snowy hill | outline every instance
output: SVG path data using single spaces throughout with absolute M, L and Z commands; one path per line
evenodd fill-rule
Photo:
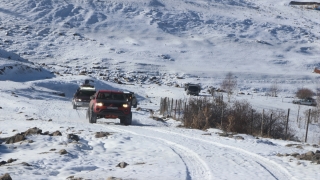
M 1 19 L 0 32 L 3 48 L 10 52 L 14 52 L 35 63 L 50 63 L 55 62 L 69 67 L 60 70 L 64 71 L 77 66 L 92 67 L 94 62 L 107 67 L 112 71 L 118 67 L 124 72 L 147 71 L 156 75 L 170 74 L 188 77 L 196 76 L 204 79 L 204 83 L 217 86 L 227 72 L 233 72 L 238 78 L 240 89 L 246 89 L 251 86 L 255 88 L 268 88 L 270 82 L 277 82 L 283 84 L 283 91 L 293 92 L 292 87 L 305 87 L 315 88 L 318 76 L 311 73 L 315 67 L 319 66 L 319 47 L 318 43 L 319 29 L 318 11 L 289 6 L 287 1 L 270 1 L 266 4 L 262 1 L 246 1 L 240 0 L 218 1 L 173 1 L 147 0 L 133 1 L 92 1 L 4 1 L 1 6 Z M 94 72 L 99 75 L 99 70 Z M 178 80 L 170 80 L 178 83 Z
M 320 26 L 319 11 L 291 5 L 286 0 L 173 0 L 30 0 L 26 1 L 14 0 L 3 0 L 0 4 L 0 96 L 2 100 L 0 104 L 0 144 L 0 177 L 7 172 L 14 179 L 70 179 L 74 178 L 103 179 L 114 177 L 125 179 L 209 179 L 317 179 L 318 166 L 308 161 L 296 159 L 291 153 L 319 152 L 319 124 L 315 122 L 310 125 L 308 143 L 284 141 L 241 134 L 242 140 L 219 136 L 220 130 L 210 129 L 205 132 L 198 130 L 176 128 L 182 123 L 169 118 L 164 121 L 156 121 L 150 117 L 151 110 L 157 112 L 161 98 L 189 99 L 181 86 L 186 82 L 200 83 L 203 89 L 200 95 L 209 96 L 207 92 L 208 86 L 219 87 L 227 72 L 232 72 L 237 80 L 237 90 L 251 96 L 234 95 L 232 100 L 243 99 L 248 100 L 257 110 L 270 109 L 291 109 L 290 126 L 295 129 L 297 138 L 303 142 L 306 129 L 304 122 L 296 117 L 311 107 L 305 106 L 298 106 L 291 103 L 295 92 L 302 87 L 317 91 L 320 74 L 313 73 L 314 67 L 320 67 L 320 52 L 319 48 Z M 96 89 L 116 89 L 132 91 L 137 95 L 140 109 L 133 109 L 133 126 L 123 126 L 116 120 L 99 120 L 97 124 L 90 124 L 86 118 L 86 108 L 72 109 L 71 100 L 78 86 L 87 78 L 94 79 Z M 21 142 L 5 144 L 4 139 L 34 127 L 41 129 Z M 280 90 L 278 98 L 265 96 L 272 84 L 277 84 Z M 116 165 L 124 161 L 130 165 L 124 168 Z M 80 139 L 72 140 L 70 134 L 78 135 Z M 57 131 L 61 132 L 61 136 L 52 135 Z M 7 162 L 11 157 L 14 161 Z

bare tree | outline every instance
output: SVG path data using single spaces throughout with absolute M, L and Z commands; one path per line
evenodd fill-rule
M 304 99 L 310 97 L 312 97 L 314 94 L 315 93 L 311 90 L 307 88 L 300 88 L 296 93 L 296 97 L 298 97 L 300 99 Z
M 268 91 L 270 91 L 270 95 L 273 97 L 277 97 L 278 93 L 280 90 L 278 85 L 276 81 L 275 83 L 274 83 L 270 86 L 270 90 Z
M 233 92 L 237 86 L 237 81 L 233 74 L 230 71 L 226 76 L 221 85 L 221 88 L 227 92 L 228 98 L 228 102 L 230 102 L 230 98 L 231 98 Z

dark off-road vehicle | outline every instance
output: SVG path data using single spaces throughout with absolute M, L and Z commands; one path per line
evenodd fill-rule
M 201 90 L 201 86 L 198 84 L 192 84 L 189 83 L 185 84 L 185 90 L 187 95 L 193 95 L 198 96 Z
M 134 93 L 135 92 L 128 92 L 124 91 L 124 93 L 126 96 L 127 100 L 131 102 L 131 106 L 134 108 L 137 108 L 138 102 L 136 97 Z
M 77 107 L 88 107 L 90 100 L 90 96 L 94 95 L 96 91 L 97 90 L 93 87 L 95 86 L 85 84 L 85 85 L 80 86 L 77 90 L 73 97 L 72 102 L 73 109 L 77 109 Z
M 91 95 L 91 99 L 87 112 L 87 119 L 88 117 L 90 123 L 96 123 L 98 118 L 109 118 L 114 119 L 119 118 L 121 123 L 125 125 L 131 125 L 132 121 L 131 103 L 127 100 L 126 94 L 122 91 L 104 90 L 98 90 L 92 97 Z

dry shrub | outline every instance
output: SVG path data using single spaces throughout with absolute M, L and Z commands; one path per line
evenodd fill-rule
M 261 135 L 261 126 L 263 121 L 262 131 L 263 135 L 268 135 L 273 138 L 282 139 L 288 139 L 295 140 L 294 132 L 289 126 L 287 136 L 285 135 L 286 125 L 286 112 L 282 110 L 276 110 L 278 111 L 271 110 L 263 114 L 254 110 L 250 104 L 246 101 L 237 101 L 233 103 L 228 104 L 224 102 L 220 101 L 216 99 L 202 98 L 190 98 L 188 104 L 188 108 L 184 112 L 183 121 L 184 127 L 198 129 L 219 128 L 226 131 L 231 132 L 242 133 L 256 135 Z
M 300 99 L 304 99 L 308 97 L 312 97 L 314 94 L 315 93 L 311 90 L 307 88 L 300 88 L 302 89 L 298 89 L 298 91 L 296 93 L 296 97 Z
M 222 102 L 215 99 L 207 98 L 190 98 L 188 103 L 188 107 L 184 112 L 183 120 L 184 124 L 184 126 L 189 128 L 204 129 L 215 127 L 215 125 L 218 121 L 217 117 L 221 117 L 222 107 L 223 109 L 226 105 Z

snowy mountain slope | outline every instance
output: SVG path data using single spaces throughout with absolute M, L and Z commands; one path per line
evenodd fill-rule
M 157 75 L 167 73 L 186 75 L 195 75 L 201 77 L 223 78 L 226 72 L 233 72 L 243 85 L 252 84 L 245 81 L 254 82 L 256 86 L 267 86 L 259 82 L 261 78 L 275 82 L 281 82 L 290 78 L 308 80 L 306 84 L 296 81 L 284 84 L 284 89 L 290 91 L 290 86 L 297 84 L 314 88 L 318 77 L 310 72 L 319 65 L 318 59 L 319 55 L 318 45 L 319 29 L 318 11 L 298 8 L 289 6 L 287 1 L 271 1 L 267 3 L 260 1 L 199 1 L 195 2 L 185 1 L 122 1 L 4 1 L 1 8 L 1 41 L 8 40 L 12 43 L 1 44 L 6 50 L 18 53 L 23 57 L 37 63 L 55 62 L 73 67 L 77 66 L 91 66 L 93 62 L 110 67 L 115 68 L 119 62 L 124 62 L 123 71 L 133 71 L 139 69 L 146 69 Z M 140 67 L 147 62 L 147 66 Z
M 3 0 L 0 5 L 0 78 L 0 140 L 35 127 L 40 128 L 44 133 L 28 136 L 26 140 L 12 144 L 0 144 L 0 164 L 11 158 L 17 160 L 0 166 L 0 176 L 7 172 L 15 179 L 72 179 L 71 176 L 88 179 L 105 179 L 111 176 L 124 179 L 258 179 L 318 179 L 318 166 L 310 161 L 296 159 L 289 154 L 319 150 L 319 125 L 315 123 L 310 124 L 308 143 L 293 142 L 256 137 L 242 134 L 226 137 L 219 136 L 220 130 L 210 128 L 207 132 L 176 127 L 182 123 L 171 119 L 157 120 L 150 117 L 150 112 L 159 110 L 159 98 L 188 99 L 180 85 L 187 82 L 201 83 L 203 88 L 201 96 L 210 96 L 205 92 L 208 86 L 219 87 L 227 72 L 232 72 L 237 77 L 238 90 L 251 94 L 242 96 L 236 95 L 231 100 L 249 100 L 257 110 L 279 109 L 284 110 L 291 109 L 290 120 L 290 127 L 296 130 L 297 138 L 303 141 L 306 129 L 303 119 L 297 123 L 297 109 L 301 108 L 300 114 L 310 108 L 296 106 L 290 102 L 297 88 L 306 87 L 317 90 L 319 77 L 311 71 L 319 65 L 319 11 L 288 6 L 289 1 L 280 0 L 199 0 L 195 1 L 181 0 L 103 0 L 29 0 L 25 1 L 13 0 Z M 99 119 L 97 124 L 89 124 L 86 118 L 86 108 L 72 109 L 71 102 L 73 94 L 81 83 L 88 78 L 93 79 L 97 89 L 115 89 L 133 91 L 137 96 L 140 109 L 133 109 L 133 126 L 122 126 L 118 120 Z M 281 90 L 278 97 L 264 96 L 268 89 L 274 82 L 278 84 Z M 68 138 L 71 133 L 79 136 L 79 141 L 74 141 Z M 121 162 L 129 163 L 127 167 L 121 168 L 116 165 Z M 100 138 L 95 135 L 108 132 L 110 135 Z M 60 131 L 62 136 L 49 136 L 56 131 Z M 68 154 L 59 154 L 62 149 L 66 150 Z

